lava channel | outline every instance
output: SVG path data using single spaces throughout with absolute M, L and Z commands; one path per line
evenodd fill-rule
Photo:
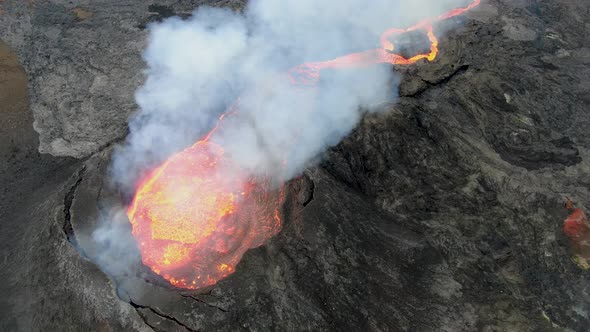
M 174 286 L 186 289 L 196 289 L 214 284 L 234 272 L 237 264 L 247 250 L 261 245 L 281 229 L 279 209 L 283 199 L 283 189 L 272 185 L 274 180 L 263 176 L 251 177 L 225 154 L 224 148 L 210 139 L 226 118 L 222 115 L 215 129 L 190 147 L 173 155 L 146 175 L 139 183 L 127 213 L 132 226 L 132 233 L 138 244 L 143 263 Z M 433 61 L 439 52 L 437 39 L 433 30 L 433 23 L 462 14 L 479 4 L 481 0 L 475 0 L 470 5 L 447 12 L 433 19 L 427 19 L 407 29 L 389 29 L 382 34 L 380 48 L 347 55 L 328 61 L 307 63 L 294 67 L 285 73 L 285 77 L 293 88 L 314 89 L 320 78 L 321 70 L 327 68 L 335 69 L 351 67 L 363 67 L 380 64 L 409 65 L 421 60 Z M 407 58 L 395 53 L 395 46 L 390 39 L 407 31 L 424 31 L 430 42 L 430 52 Z M 236 102 L 226 114 L 239 114 L 239 102 Z

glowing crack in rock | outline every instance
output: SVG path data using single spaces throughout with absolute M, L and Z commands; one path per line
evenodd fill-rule
M 260 176 L 253 177 L 235 164 L 222 147 L 211 139 L 215 132 L 222 129 L 225 121 L 239 113 L 239 100 L 221 117 L 215 128 L 203 138 L 188 148 L 173 155 L 146 175 L 138 185 L 133 199 L 127 211 L 132 227 L 132 234 L 138 243 L 143 264 L 178 288 L 195 289 L 211 285 L 233 273 L 237 264 L 247 250 L 261 245 L 281 229 L 279 209 L 283 199 L 283 188 L 272 184 L 283 180 Z M 384 32 L 381 38 L 382 48 L 347 55 L 329 61 L 306 63 L 292 68 L 285 73 L 286 78 L 293 88 L 314 88 L 319 81 L 322 69 L 372 66 L 378 64 L 408 65 L 421 60 L 433 61 L 439 52 L 437 39 L 433 31 L 433 23 L 459 15 L 480 4 L 480 0 L 476 0 L 466 7 L 455 9 L 433 19 L 427 19 L 407 29 L 391 29 Z M 395 53 L 392 37 L 414 30 L 424 31 L 430 42 L 430 52 L 406 58 Z

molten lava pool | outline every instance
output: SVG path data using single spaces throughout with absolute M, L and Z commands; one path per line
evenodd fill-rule
M 222 147 L 211 140 L 212 135 L 224 120 L 222 115 L 216 128 L 210 133 L 190 147 L 172 156 L 145 176 L 138 186 L 127 213 L 132 226 L 132 233 L 138 244 L 144 264 L 178 288 L 195 289 L 212 285 L 235 271 L 236 265 L 247 250 L 261 245 L 280 230 L 281 224 L 279 210 L 283 197 L 282 186 L 272 185 L 273 179 L 259 175 L 254 177 L 236 165 Z M 297 66 L 286 72 L 286 80 L 293 86 L 314 89 L 320 78 L 322 69 L 333 69 L 370 66 L 379 64 L 408 65 L 421 60 L 432 61 L 437 57 L 439 44 L 433 28 L 434 22 L 459 15 L 480 4 L 480 0 L 476 0 L 465 7 L 452 10 L 434 19 L 425 20 L 407 29 L 391 29 L 383 33 L 381 40 L 382 47 L 321 62 L 307 63 Z M 395 53 L 395 46 L 391 40 L 395 36 L 410 31 L 423 31 L 430 42 L 430 52 L 406 58 Z M 239 114 L 239 107 L 237 102 L 228 113 Z
M 138 241 L 143 263 L 177 287 L 192 289 L 211 285 L 234 271 L 236 265 L 246 250 L 261 245 L 265 240 L 278 232 L 280 228 L 278 209 L 282 195 L 280 189 L 272 191 L 268 180 L 262 178 L 254 179 L 241 172 L 224 154 L 223 148 L 206 140 L 202 140 L 170 158 L 155 170 L 141 183 L 129 208 L 128 215 L 132 225 L 132 234 Z M 226 174 L 234 174 L 230 179 Z

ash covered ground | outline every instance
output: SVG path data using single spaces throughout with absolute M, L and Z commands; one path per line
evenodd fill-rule
M 1 265 L 0 272 L 0 329 L 5 330 L 154 330 L 158 331 L 213 330 L 382 330 L 585 331 L 590 322 L 590 273 L 585 265 L 574 262 L 561 226 L 568 213 L 563 204 L 568 196 L 580 207 L 590 209 L 590 116 L 588 112 L 590 85 L 590 4 L 584 0 L 556 1 L 487 1 L 464 17 L 462 24 L 440 38 L 441 53 L 434 62 L 394 68 L 403 74 L 398 103 L 382 105 L 384 112 L 366 116 L 352 134 L 327 153 L 324 161 L 287 185 L 283 230 L 264 245 L 247 253 L 233 275 L 206 290 L 182 293 L 136 275 L 109 277 L 71 243 L 83 241 L 88 218 L 101 213 L 101 204 L 114 198 L 103 183 L 113 146 L 126 138 L 128 117 L 135 109 L 133 94 L 142 81 L 140 52 L 145 46 L 146 24 L 173 15 L 187 16 L 201 1 L 102 1 L 38 1 L 0 0 L 0 154 L 0 220 Z M 241 1 L 213 1 L 216 6 L 242 7 Z

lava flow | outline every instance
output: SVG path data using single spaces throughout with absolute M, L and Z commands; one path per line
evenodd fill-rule
M 283 198 L 282 187 L 277 188 L 271 184 L 284 180 L 261 176 L 253 176 L 238 166 L 212 138 L 228 118 L 223 114 L 214 129 L 208 134 L 190 147 L 169 157 L 166 161 L 147 174 L 138 185 L 135 195 L 127 211 L 132 227 L 132 234 L 138 243 L 143 263 L 176 287 L 190 289 L 195 289 L 214 284 L 235 271 L 236 265 L 247 250 L 261 245 L 280 230 L 279 207 Z M 306 63 L 290 69 L 286 74 L 286 79 L 295 88 L 314 88 L 319 81 L 321 69 L 332 68 L 360 67 L 386 63 L 397 65 L 408 65 L 423 59 L 433 61 L 438 53 L 438 41 L 433 30 L 433 23 L 459 15 L 478 5 L 481 0 L 475 0 L 470 5 L 450 11 L 433 19 L 425 20 L 407 29 L 391 29 L 382 34 L 381 41 L 382 47 L 321 62 Z M 395 46 L 391 40 L 395 36 L 412 30 L 424 30 L 431 44 L 430 52 L 407 58 L 395 53 Z M 239 101 L 225 114 L 233 114 L 239 121 Z

